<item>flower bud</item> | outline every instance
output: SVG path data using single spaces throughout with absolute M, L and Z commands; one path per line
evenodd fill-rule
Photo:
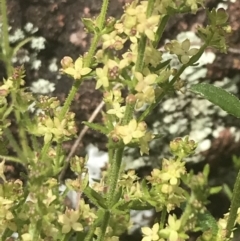
M 131 94 L 127 96 L 126 99 L 126 103 L 132 104 L 136 103 L 137 97 L 136 99 L 135 95 Z
M 61 65 L 63 69 L 65 69 L 69 67 L 72 67 L 73 65 L 73 59 L 71 57 L 67 56 L 65 56 L 61 61 Z

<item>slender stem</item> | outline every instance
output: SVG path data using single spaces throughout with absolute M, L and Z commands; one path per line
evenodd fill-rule
M 182 215 L 181 216 L 181 225 L 183 228 L 186 224 L 192 212 L 192 203 L 195 199 L 194 200 L 195 196 L 196 195 L 192 194 L 189 201 L 188 202 L 186 206 Z
M 39 150 L 39 144 L 36 136 L 32 135 L 30 136 L 33 149 L 33 150 L 38 152 Z
M 226 232 L 227 230 L 226 238 L 229 238 L 233 229 L 237 215 L 238 208 L 240 207 L 240 170 L 239 170 L 234 187 L 233 192 L 233 194 L 231 202 L 230 210 L 228 219 L 227 223 Z
M 63 106 L 61 110 L 60 117 L 59 117 L 61 122 L 61 119 L 62 121 L 68 111 L 73 100 L 75 96 L 75 95 L 79 88 L 81 83 L 81 81 L 75 81 L 74 84 L 71 89 L 66 100 L 65 101 Z
M 48 151 L 51 144 L 51 140 L 47 143 L 45 143 L 43 147 L 41 152 L 39 160 L 40 158 L 40 160 L 44 160 L 44 159 Z
M 134 112 L 135 102 L 136 101 L 132 102 L 133 103 L 127 101 L 126 108 L 124 115 L 124 117 L 121 123 L 121 125 L 125 125 L 129 123 L 129 122 L 132 118 Z
M 108 224 L 110 220 L 110 212 L 111 208 L 115 203 L 114 204 L 115 197 L 115 193 L 119 176 L 122 159 L 123 153 L 124 148 L 120 148 L 116 150 L 115 149 L 114 156 L 111 166 L 108 182 L 108 185 L 109 189 L 107 195 L 107 205 L 109 209 L 110 210 L 103 210 L 103 217 L 101 218 L 101 222 L 102 224 L 100 228 L 101 229 L 101 233 L 97 240 L 98 241 L 103 241 L 105 237 L 106 230 L 108 226 Z
M 12 56 L 15 56 L 16 54 L 22 47 L 33 39 L 33 37 L 29 37 L 27 38 L 22 41 L 13 49 Z
M 119 177 L 121 167 L 122 159 L 124 148 L 120 148 L 116 150 L 115 151 L 112 164 L 111 166 L 110 173 L 108 180 L 108 186 L 109 188 L 107 196 L 107 202 L 108 208 L 110 208 L 114 205 L 113 200 L 114 202 L 114 195 L 116 190 L 117 184 Z
M 58 167 L 62 164 L 58 162 L 60 162 L 61 153 L 62 143 L 60 142 L 57 143 L 56 154 L 56 161 L 55 165 Z
M 94 55 L 97 48 L 97 45 L 101 37 L 101 35 L 99 34 L 95 34 L 95 36 L 93 38 L 91 42 L 91 46 L 85 58 L 84 59 L 84 67 L 89 67 L 91 65 L 93 58 Z
M 147 39 L 146 35 L 143 35 L 143 33 L 139 41 L 138 48 L 138 54 L 136 63 L 135 68 L 136 72 L 141 72 L 144 64 L 144 55 L 146 47 Z
M 157 48 L 160 40 L 161 40 L 162 35 L 164 31 L 170 17 L 170 15 L 165 15 L 160 19 L 160 23 L 156 32 L 155 37 L 155 41 L 153 43 L 153 47 Z
M 86 57 L 84 59 L 84 67 L 88 67 L 90 66 L 93 59 L 93 57 L 97 48 L 97 45 L 101 37 L 102 31 L 103 30 L 106 18 L 108 6 L 109 4 L 109 0 L 103 0 L 103 1 L 100 14 L 98 18 L 97 26 L 99 30 L 99 32 L 97 33 L 95 33 L 95 35 L 92 41 L 91 42 L 91 46 Z
M 24 155 L 27 157 L 31 154 L 31 148 L 30 150 L 29 145 L 26 133 L 24 129 L 23 125 L 20 124 L 19 127 L 19 134 L 20 140 Z
M 142 34 L 139 41 L 138 46 L 138 53 L 135 67 L 135 71 L 137 72 L 141 72 L 143 68 L 144 64 L 144 55 L 146 47 L 147 42 L 147 38 L 145 34 Z M 149 0 L 148 3 L 147 11 L 146 16 L 147 18 L 150 17 L 153 11 L 154 7 L 155 0 Z M 136 78 L 134 78 L 133 82 L 137 82 Z
M 24 161 L 25 159 L 25 157 L 17 142 L 16 141 L 11 132 L 7 127 L 4 131 L 4 133 L 7 138 L 9 142 L 9 143 L 17 154 L 19 158 L 20 158 L 22 162 L 26 162 Z
M 107 229 L 110 218 L 110 212 L 106 210 L 105 210 L 103 215 L 102 222 L 100 229 L 101 229 L 101 233 L 98 238 L 97 241 L 104 241 L 106 230 Z
M 164 228 L 165 221 L 166 219 L 167 209 L 168 208 L 164 207 L 161 213 L 160 227 L 159 230 L 160 230 Z
M 109 3 L 109 0 L 103 0 L 103 1 L 100 14 L 99 19 L 98 26 L 100 30 L 103 30 L 105 21 L 106 19 L 107 12 Z
M 96 228 L 96 224 L 95 223 L 90 226 L 86 236 L 84 239 L 84 241 L 92 241 L 93 240 L 93 236 Z
M 1 6 L 0 4 L 1 9 L 2 21 L 2 36 L 3 40 L 2 45 L 2 49 L 4 56 L 4 61 L 6 65 L 7 73 L 8 78 L 10 76 L 11 76 L 12 69 L 11 62 L 11 58 L 10 54 L 11 50 L 9 42 L 9 35 L 8 31 L 9 25 L 8 27 L 7 9 L 6 0 L 1 0 Z
M 22 161 L 18 158 L 10 156 L 0 155 L 0 158 L 3 159 L 10 161 L 12 161 L 18 163 L 22 163 Z

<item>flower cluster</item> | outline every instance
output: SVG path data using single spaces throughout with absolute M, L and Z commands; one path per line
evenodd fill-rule
M 175 206 L 179 206 L 181 202 L 185 201 L 184 195 L 184 191 L 180 186 L 180 181 L 182 177 L 186 172 L 183 161 L 169 159 L 171 160 L 164 159 L 162 162 L 162 170 L 156 169 L 154 169 L 151 173 L 151 175 L 146 177 L 146 179 L 153 187 L 150 193 L 152 200 L 160 200 L 163 202 L 157 202 L 161 205 L 159 207 L 161 210 L 162 206 L 162 204 L 166 205 L 168 211 L 174 210 Z
M 51 140 L 55 141 L 59 141 L 68 140 L 75 135 L 77 131 L 74 119 L 75 113 L 69 112 L 61 119 L 61 111 L 60 102 L 54 97 L 50 98 L 46 96 L 41 96 L 39 101 L 37 104 L 43 111 L 37 116 L 35 116 L 36 125 L 35 122 L 28 126 L 28 130 L 33 134 L 37 136 L 44 136 L 44 142 L 47 143 Z
M 137 85 L 135 87 L 136 92 L 137 90 L 137 94 L 135 95 L 137 99 L 136 109 L 138 109 L 142 107 L 145 103 L 150 104 L 154 103 L 155 101 L 155 97 L 154 84 L 156 83 L 157 75 L 155 74 L 150 74 L 144 77 L 143 76 L 141 73 L 137 72 L 136 71 L 135 76 L 138 81 Z
M 60 120 L 60 118 L 56 116 L 52 118 L 43 114 L 36 117 L 37 124 L 36 128 L 31 130 L 35 135 L 40 136 L 44 136 L 44 142 L 47 143 L 52 140 L 54 141 L 67 140 L 74 136 L 77 132 L 74 119 L 75 115 L 74 113 L 69 112 L 64 118 L 63 120 Z
M 142 1 L 139 5 L 136 5 L 136 1 L 133 1 L 130 5 L 126 7 L 125 12 L 120 21 L 118 21 L 115 25 L 115 27 L 118 33 L 123 33 L 134 43 L 136 43 L 138 38 L 140 37 L 140 35 L 144 33 L 149 39 L 153 41 L 155 38 L 155 33 L 160 19 L 160 15 L 155 14 L 150 17 L 147 17 L 146 13 L 147 7 L 147 3 L 146 1 Z
M 189 137 L 187 136 L 183 138 L 176 138 L 172 141 L 170 143 L 170 148 L 172 153 L 176 156 L 180 158 L 182 158 L 186 157 L 190 155 L 194 152 L 197 147 L 197 145 L 193 140 L 189 140 Z

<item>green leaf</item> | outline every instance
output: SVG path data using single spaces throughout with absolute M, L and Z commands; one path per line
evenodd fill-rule
M 141 183 L 142 190 L 145 197 L 149 197 L 150 196 L 149 193 L 149 187 L 148 187 L 146 179 L 143 179 Z
M 219 193 L 221 190 L 222 192 L 222 186 L 218 186 L 214 187 L 211 187 L 209 192 L 211 195 Z
M 90 128 L 94 130 L 99 131 L 104 134 L 108 134 L 109 133 L 108 128 L 105 127 L 99 124 L 89 122 L 83 121 L 82 123 L 84 124 Z
M 193 92 L 202 96 L 228 113 L 238 118 L 240 118 L 240 101 L 237 97 L 230 93 L 222 89 L 217 87 L 210 84 L 198 84 L 191 86 L 190 90 Z
M 198 213 L 197 215 L 197 219 L 199 223 L 199 224 L 203 231 L 207 231 L 207 230 L 211 229 L 212 240 L 216 240 L 215 238 L 217 237 L 218 229 L 218 225 L 215 219 L 211 214 L 211 213 L 207 211 L 204 213 Z
M 89 33 L 94 33 L 96 26 L 94 22 L 91 18 L 82 18 L 82 21 L 85 27 Z
M 149 70 L 150 69 L 152 71 L 157 71 L 164 68 L 164 67 L 168 66 L 171 61 L 171 59 L 169 59 L 163 62 L 160 62 L 156 67 L 150 66 Z
M 122 192 L 122 187 L 120 187 L 117 191 L 114 197 L 114 203 L 118 203 L 122 195 L 123 191 Z
M 107 209 L 106 202 L 104 198 L 98 193 L 94 190 L 88 186 L 88 187 L 85 188 L 83 192 L 84 192 L 84 193 L 90 200 L 93 204 L 100 208 Z
M 118 209 L 121 210 L 131 209 L 134 210 L 148 210 L 153 209 L 153 206 L 149 204 L 144 202 L 144 204 L 142 201 L 138 200 L 133 200 L 129 202 L 119 206 Z

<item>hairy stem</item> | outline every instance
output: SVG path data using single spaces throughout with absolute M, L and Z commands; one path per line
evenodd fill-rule
M 233 194 L 231 202 L 230 210 L 228 219 L 227 223 L 226 232 L 227 230 L 226 238 L 229 238 L 233 229 L 237 215 L 238 209 L 240 206 L 240 171 L 239 171 L 237 176 L 233 191 Z
M 4 61 L 6 66 L 7 74 L 8 77 L 11 76 L 12 71 L 11 58 L 11 48 L 9 42 L 9 35 L 8 31 L 9 25 L 8 27 L 7 9 L 6 0 L 1 0 L 0 3 L 1 4 L 0 6 L 2 25 L 2 49 L 4 57 Z

